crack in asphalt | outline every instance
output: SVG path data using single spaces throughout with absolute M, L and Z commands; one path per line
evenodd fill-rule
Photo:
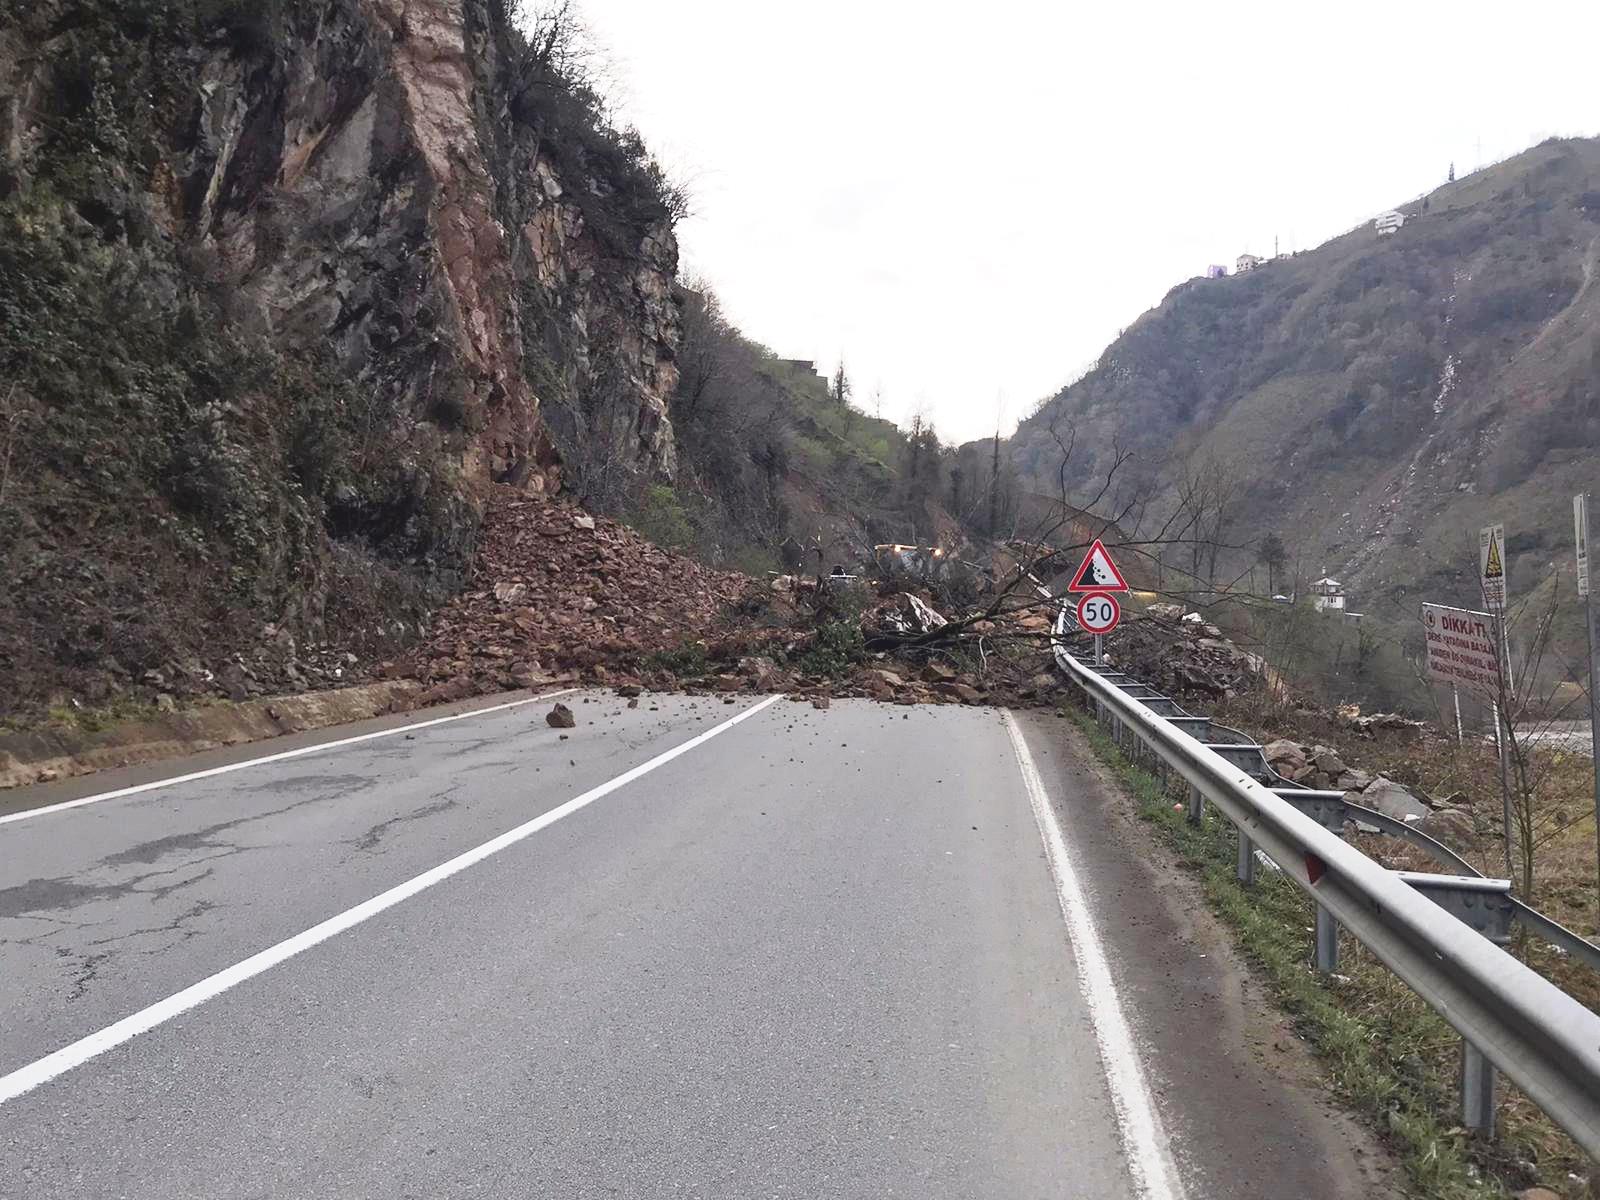
M 452 795 L 462 784 L 456 784 L 435 796 L 432 801 L 417 808 L 373 825 L 360 838 L 347 841 L 358 850 L 369 851 L 376 849 L 386 834 L 395 826 L 442 813 L 458 807 L 460 803 Z
M 0 921 L 31 921 L 39 924 L 24 936 L 0 937 L 1 942 L 53 953 L 64 974 L 64 1002 L 82 1000 L 118 955 L 159 955 L 204 932 L 196 922 L 223 904 L 217 899 L 197 899 L 167 919 L 116 932 L 101 930 L 104 935 L 83 941 L 81 931 L 73 948 L 54 944 L 61 935 L 113 924 L 115 916 L 97 920 L 70 920 L 65 914 L 92 904 L 140 895 L 155 905 L 214 876 L 216 869 L 207 863 L 264 847 L 245 844 L 226 835 L 310 805 L 318 805 L 378 786 L 379 780 L 364 775 L 302 775 L 255 785 L 241 790 L 296 793 L 315 788 L 315 793 L 269 810 L 142 842 L 103 857 L 90 872 L 53 878 L 37 877 L 0 890 Z M 461 804 L 454 796 L 458 783 L 416 809 L 372 826 L 355 844 L 361 850 L 374 850 L 394 826 L 442 813 Z M 155 863 L 171 856 L 183 856 L 179 862 L 129 874 L 128 866 Z M 109 872 L 111 879 L 102 883 L 91 878 L 95 871 Z
M 340 788 L 339 796 L 366 790 L 377 782 L 368 775 L 356 773 L 331 774 L 321 773 L 272 778 L 262 783 L 245 786 L 236 786 L 230 790 L 248 793 L 284 791 L 292 792 L 315 788 Z
M 171 874 L 170 870 L 143 874 L 129 880 L 112 884 L 89 884 L 65 877 L 32 879 L 22 884 L 0 889 L 0 919 L 30 916 L 43 912 L 65 912 L 103 899 L 117 899 L 140 890 L 136 884 L 155 875 Z
M 218 907 L 218 902 L 210 900 L 199 900 L 164 924 L 152 927 L 135 929 L 86 942 L 90 946 L 112 945 L 137 937 L 154 934 L 173 933 L 181 934 L 178 941 L 156 949 L 164 950 L 198 934 L 199 930 L 185 927 L 187 923 Z M 145 954 L 156 953 L 156 950 L 134 951 Z
M 505 743 L 506 739 L 502 737 L 491 737 L 463 742 L 453 743 L 443 743 L 455 747 L 436 755 L 440 758 L 455 758 L 469 755 L 490 747 L 501 746 Z
M 4 918 L 11 921 L 35 921 L 44 923 L 52 927 L 24 937 L 0 937 L 0 945 L 17 945 L 52 951 L 58 955 L 71 955 L 71 951 L 47 945 L 47 940 L 70 932 L 90 928 L 106 922 L 78 922 L 36 913 L 27 913 Z
M 202 827 L 194 831 L 146 841 L 100 859 L 101 865 L 114 867 L 134 863 L 152 863 L 172 852 L 179 851 L 221 847 L 235 853 L 253 848 L 215 840 L 222 833 L 285 814 L 299 808 L 327 802 L 374 785 L 375 781 L 367 780 L 362 788 L 352 788 L 335 796 L 319 795 L 300 800 L 276 809 Z
M 218 839 L 220 834 L 311 804 L 322 803 L 327 799 L 319 796 L 298 801 L 274 810 L 204 827 L 197 831 L 151 840 L 102 858 L 98 866 L 116 869 L 133 863 L 150 864 L 171 853 L 200 850 L 212 851 L 164 868 L 105 883 L 86 882 L 80 877 L 35 878 L 0 890 L 0 919 L 50 912 L 64 912 L 103 900 L 113 900 L 140 893 L 160 901 L 172 892 L 190 886 L 211 874 L 210 870 L 170 885 L 150 888 L 140 887 L 148 881 L 181 872 L 206 862 L 259 848 Z
M 61 950 L 57 953 L 64 957 L 73 957 L 79 959 L 78 963 L 73 967 L 70 979 L 71 989 L 65 998 L 70 1003 L 83 998 L 96 978 L 101 965 L 113 956 L 109 950 L 93 954 L 83 955 L 73 951 Z

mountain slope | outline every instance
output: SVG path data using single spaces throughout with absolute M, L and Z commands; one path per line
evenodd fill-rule
M 1135 474 L 1173 503 L 1173 484 L 1185 465 L 1215 461 L 1242 484 L 1232 542 L 1279 531 L 1308 576 L 1330 571 L 1353 584 L 1353 607 L 1407 606 L 1420 588 L 1432 599 L 1472 601 L 1472 533 L 1488 520 L 1505 520 L 1514 552 L 1512 587 L 1526 586 L 1567 554 L 1570 494 L 1592 479 L 1600 431 L 1600 299 L 1593 276 L 1600 251 L 1600 141 L 1553 140 L 1401 207 L 1408 220 L 1396 235 L 1381 238 L 1369 222 L 1306 253 L 1279 258 L 1248 274 L 1182 283 L 1111 345 L 1091 372 L 1053 398 L 1020 427 L 1011 445 L 1015 461 L 1037 485 L 1052 491 L 1059 457 L 1049 428 L 1076 429 L 1079 479 L 1104 471 L 1114 444 L 1136 450 Z

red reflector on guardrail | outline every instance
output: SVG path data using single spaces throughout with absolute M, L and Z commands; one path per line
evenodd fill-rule
M 1314 854 L 1308 852 L 1303 855 L 1309 882 L 1314 885 L 1326 874 L 1327 866 L 1325 862 Z

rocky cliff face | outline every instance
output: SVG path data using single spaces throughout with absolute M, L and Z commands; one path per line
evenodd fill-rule
M 162 614 L 193 615 L 242 644 L 264 621 L 315 640 L 341 625 L 387 630 L 456 586 L 470 557 L 487 485 L 499 481 L 533 492 L 671 475 L 676 457 L 666 403 L 675 385 L 679 319 L 672 291 L 677 254 L 665 189 L 640 144 L 607 128 L 592 97 L 568 84 L 487 0 L 0 0 L 0 427 L 12 477 L 0 489 L 0 561 L 17 584 L 0 603 L 0 680 L 62 681 L 101 654 L 127 674 L 184 660 L 204 672 L 195 643 Z M 63 593 L 76 614 L 59 628 Z

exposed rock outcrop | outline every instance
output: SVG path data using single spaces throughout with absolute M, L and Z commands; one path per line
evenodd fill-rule
M 531 47 L 492 0 L 0 0 L 0 402 L 22 415 L 0 525 L 0 711 L 105 694 L 172 663 L 195 661 L 197 678 L 251 653 L 264 626 L 383 654 L 467 578 L 490 485 L 617 496 L 633 483 L 672 475 L 677 457 L 667 412 L 680 336 L 670 193 L 637 137 L 608 128 L 596 101 Z

